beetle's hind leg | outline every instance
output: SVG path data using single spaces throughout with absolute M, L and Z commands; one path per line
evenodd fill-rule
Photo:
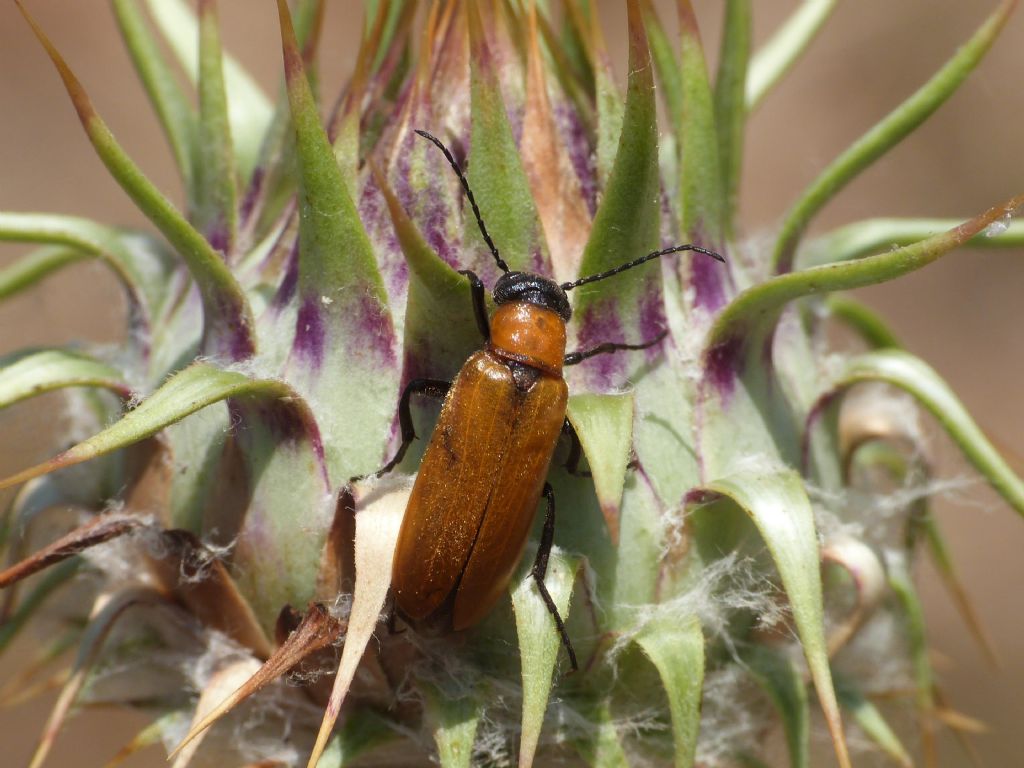
M 410 403 L 412 394 L 423 394 L 440 399 L 446 396 L 451 386 L 451 382 L 431 379 L 414 379 L 406 386 L 401 398 L 399 408 L 399 419 L 402 438 L 401 445 L 392 459 L 383 467 L 370 476 L 379 478 L 388 473 L 401 461 L 412 442 L 416 437 L 415 429 L 412 418 Z M 365 476 L 352 478 L 358 480 Z
M 547 588 L 544 580 L 546 575 L 548 561 L 553 542 L 555 519 L 555 505 L 553 489 L 550 483 L 545 482 L 543 494 L 547 501 L 547 510 L 539 547 L 532 571 L 532 574 L 539 592 L 554 620 L 563 645 L 569 657 L 570 662 L 573 672 L 578 670 L 577 658 L 563 620 Z
M 563 365 L 568 366 L 575 365 L 589 358 L 600 354 L 611 353 L 624 350 L 642 350 L 654 346 L 667 336 L 668 331 L 666 330 L 648 341 L 638 344 L 630 344 L 607 342 L 590 349 L 575 352 L 565 355 Z

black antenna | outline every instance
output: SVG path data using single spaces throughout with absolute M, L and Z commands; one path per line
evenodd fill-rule
M 721 262 L 725 263 L 725 258 L 718 253 L 702 247 L 691 244 L 683 244 L 652 252 L 644 256 L 616 267 L 610 270 L 561 284 L 560 287 L 565 291 L 571 290 L 582 285 L 594 282 L 608 278 L 652 260 L 668 254 L 685 251 L 693 251 L 707 255 Z
M 465 192 L 474 214 L 483 238 L 496 262 L 498 267 L 504 272 L 510 272 L 508 265 L 500 256 L 498 251 L 487 230 L 467 179 L 451 152 L 438 138 L 423 130 L 414 129 L 415 133 L 428 140 L 439 148 L 456 174 Z

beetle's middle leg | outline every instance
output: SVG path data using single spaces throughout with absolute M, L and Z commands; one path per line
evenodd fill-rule
M 490 330 L 486 304 L 486 294 L 484 285 L 478 276 L 470 270 L 460 270 L 459 274 L 466 276 L 470 283 L 475 318 L 479 329 L 485 341 L 490 341 Z
M 534 565 L 532 570 L 532 574 L 539 592 L 555 622 L 562 643 L 568 654 L 572 670 L 577 672 L 578 666 L 576 655 L 564 623 L 544 581 L 546 574 L 549 556 L 553 543 L 555 520 L 555 506 L 553 489 L 550 483 L 545 482 L 543 494 L 547 501 L 547 510 L 540 543 Z
M 607 342 L 587 350 L 582 350 L 565 355 L 563 365 L 568 366 L 575 365 L 589 358 L 600 354 L 613 353 L 622 350 L 643 350 L 655 345 L 665 338 L 669 331 L 665 330 L 649 341 L 638 344 L 630 344 Z
M 410 402 L 412 394 L 423 394 L 437 398 L 444 398 L 451 387 L 451 382 L 431 379 L 414 379 L 406 386 L 401 398 L 399 408 L 399 419 L 402 438 L 401 444 L 394 457 L 382 468 L 371 475 L 378 479 L 389 472 L 401 461 L 412 441 L 416 438 L 416 434 L 411 412 Z

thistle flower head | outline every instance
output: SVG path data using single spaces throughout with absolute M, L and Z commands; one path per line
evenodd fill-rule
M 0 482 L 19 487 L 0 535 L 11 565 L 1 573 L 0 648 L 51 598 L 73 590 L 78 608 L 59 623 L 79 653 L 32 763 L 41 764 L 73 703 L 144 703 L 157 715 L 127 750 L 162 740 L 182 767 L 194 761 L 270 765 L 587 763 L 591 764 L 758 765 L 768 733 L 781 724 L 793 766 L 807 765 L 810 711 L 819 706 L 841 767 L 850 765 L 843 722 L 856 721 L 873 745 L 901 765 L 910 759 L 870 697 L 912 690 L 909 703 L 930 719 L 939 711 L 910 564 L 916 550 L 929 548 L 972 622 L 927 503 L 931 480 L 919 433 L 891 392 L 899 389 L 939 420 L 975 467 L 1016 510 L 1024 512 L 1024 487 L 932 369 L 897 346 L 880 321 L 836 292 L 892 279 L 920 268 L 997 225 L 989 245 L 1019 245 L 1015 198 L 960 222 L 863 222 L 804 244 L 806 226 L 837 191 L 934 112 L 984 56 L 1016 3 L 1003 2 L 936 75 L 828 166 L 792 207 L 770 249 L 742 249 L 736 211 L 745 119 L 808 44 L 834 4 L 808 4 L 757 57 L 750 58 L 751 2 L 728 1 L 718 71 L 709 74 L 694 8 L 679 0 L 677 25 L 665 25 L 648 0 L 628 0 L 626 88 L 615 83 L 600 19 L 589 2 L 367 2 L 353 74 L 335 101 L 321 105 L 316 81 L 325 2 L 278 0 L 284 88 L 272 102 L 222 49 L 214 0 L 114 0 L 112 8 L 180 171 L 185 200 L 172 203 L 124 151 L 45 32 L 25 14 L 60 74 L 87 136 L 109 171 L 154 226 L 145 235 L 71 217 L 0 212 L 0 238 L 48 244 L 0 273 L 0 298 L 77 259 L 99 258 L 123 283 L 130 308 L 126 348 L 112 358 L 84 349 L 29 350 L 2 361 L 0 407 L 52 390 L 80 387 L 91 433 L 48 461 Z M 538 530 L 493 612 L 457 633 L 393 610 L 395 541 L 412 526 L 454 540 L 456 591 L 492 527 L 498 540 L 514 520 L 473 521 L 459 508 L 410 522 L 410 493 L 426 439 L 404 444 L 411 430 L 426 438 L 437 412 L 402 392 L 444 393 L 487 331 L 467 270 L 480 278 L 492 304 L 538 303 L 567 321 L 567 420 L 583 451 L 557 446 L 548 476 L 557 513 L 553 547 Z M 831 316 L 863 336 L 867 351 L 825 357 L 824 326 Z M 870 665 L 880 646 L 898 649 L 899 662 L 883 675 Z M 482 424 L 467 424 L 468 450 L 494 450 Z M 523 470 L 514 487 L 542 486 L 546 477 Z M 581 669 L 567 675 L 567 638 Z M 189 76 L 196 98 L 179 83 L 176 65 Z

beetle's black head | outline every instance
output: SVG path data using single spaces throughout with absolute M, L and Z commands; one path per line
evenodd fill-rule
M 525 302 L 546 308 L 559 314 L 566 323 L 571 318 L 571 309 L 566 292 L 557 283 L 535 274 L 511 271 L 501 276 L 496 283 L 493 290 L 494 301 L 498 305 L 514 302 Z

